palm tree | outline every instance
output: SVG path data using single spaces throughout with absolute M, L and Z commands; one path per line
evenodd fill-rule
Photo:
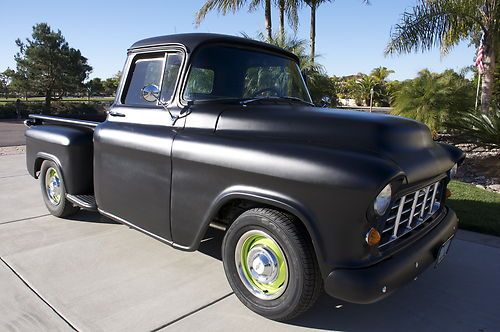
M 372 89 L 374 90 L 374 94 L 378 95 L 378 91 L 379 83 L 375 77 L 365 75 L 357 80 L 356 79 L 355 86 L 355 90 L 357 94 L 357 97 L 363 101 L 367 107 L 370 103 L 370 99 L 371 91 Z
M 225 15 L 229 12 L 234 13 L 242 8 L 247 2 L 247 0 L 207 0 L 205 3 L 196 14 L 195 23 L 198 27 L 204 19 L 208 12 L 215 10 Z M 250 10 L 254 10 L 258 7 L 264 2 L 265 21 L 266 29 L 268 38 L 272 38 L 271 6 L 271 0 L 251 0 L 249 7 Z
M 371 71 L 370 76 L 374 77 L 377 81 L 381 82 L 385 82 L 387 78 L 390 74 L 394 73 L 394 70 L 391 70 L 386 67 L 382 66 L 375 68 Z
M 478 45 L 482 38 L 484 53 L 483 59 L 484 67 L 481 100 L 481 110 L 483 114 L 489 112 L 494 76 L 496 53 L 500 47 L 500 1 L 496 0 L 422 0 L 410 11 L 404 13 L 400 22 L 395 27 L 392 33 L 391 38 L 386 48 L 386 54 L 401 53 L 409 53 L 413 51 L 426 51 L 436 46 L 440 46 L 442 54 L 448 53 L 453 46 L 464 40 L 468 40 Z
M 315 52 L 316 30 L 316 12 L 318 7 L 322 4 L 328 2 L 332 2 L 332 0 L 303 0 L 306 4 L 306 5 L 310 7 L 310 57 L 313 62 L 316 56 Z M 370 4 L 369 0 L 362 0 L 362 3 L 366 4 Z
M 323 3 L 327 2 L 331 2 L 331 0 L 305 0 L 305 2 L 310 8 L 310 58 L 313 62 L 314 61 L 315 55 L 315 49 L 316 29 L 316 11 L 319 6 Z
M 277 2 L 279 13 L 280 34 L 280 38 L 285 39 L 285 17 L 286 15 L 290 26 L 292 27 L 293 31 L 297 31 L 299 21 L 298 14 L 298 10 L 302 2 L 298 0 L 277 0 Z
M 275 33 L 270 38 L 266 35 L 262 33 L 257 34 L 256 38 L 254 38 L 245 33 L 242 33 L 242 36 L 249 39 L 254 39 L 268 43 L 284 49 L 289 52 L 295 54 L 299 59 L 299 65 L 303 74 L 307 76 L 311 74 L 324 74 L 324 70 L 323 66 L 316 62 L 312 61 L 307 53 L 307 41 L 303 39 L 300 39 L 295 36 L 286 34 L 282 37 L 280 33 Z

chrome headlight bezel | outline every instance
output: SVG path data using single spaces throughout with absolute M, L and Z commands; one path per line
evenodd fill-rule
M 376 197 L 373 203 L 373 209 L 374 213 L 378 216 L 383 216 L 386 212 L 389 207 L 392 200 L 392 187 L 390 183 L 389 183 L 382 189 Z

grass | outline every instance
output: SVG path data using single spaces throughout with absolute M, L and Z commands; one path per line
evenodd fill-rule
M 446 203 L 457 213 L 459 220 L 459 228 L 493 235 L 500 236 L 500 194 L 488 191 L 478 188 L 473 185 L 456 181 L 452 181 L 448 187 L 453 194 Z

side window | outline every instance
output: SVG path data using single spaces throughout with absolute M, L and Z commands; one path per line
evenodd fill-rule
M 161 92 L 161 98 L 163 102 L 167 102 L 171 101 L 174 91 L 179 73 L 180 67 L 182 63 L 182 53 L 179 52 L 175 53 L 168 53 L 166 59 L 166 63 Z
M 184 98 L 187 100 L 194 99 L 192 98 L 198 99 L 211 94 L 213 90 L 214 80 L 214 71 L 210 69 L 194 67 L 192 67 L 189 75 L 186 87 L 184 94 Z
M 132 71 L 126 94 L 123 103 L 127 105 L 132 105 L 139 106 L 150 105 L 152 104 L 144 99 L 142 93 L 142 89 L 147 85 L 153 84 L 159 87 L 163 68 L 164 57 L 156 57 L 158 58 L 139 59 L 133 64 Z

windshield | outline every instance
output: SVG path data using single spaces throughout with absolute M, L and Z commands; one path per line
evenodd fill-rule
M 227 46 L 214 45 L 204 47 L 194 55 L 183 98 L 190 101 L 200 101 L 228 99 L 245 100 L 259 98 L 290 98 L 297 99 L 310 103 L 311 99 L 305 85 L 299 68 L 296 62 L 289 58 L 273 54 Z

